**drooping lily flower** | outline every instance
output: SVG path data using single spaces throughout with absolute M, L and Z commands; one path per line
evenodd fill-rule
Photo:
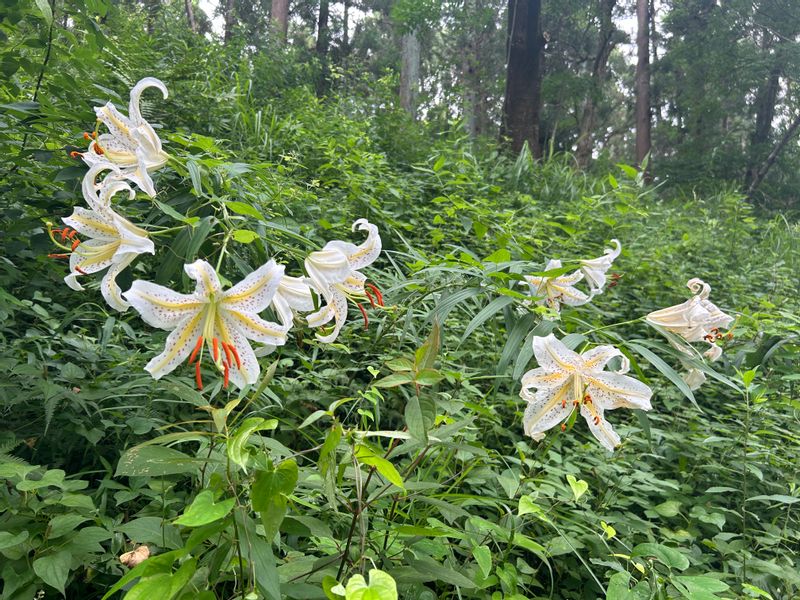
M 326 305 L 316 312 L 305 317 L 310 327 L 320 327 L 334 319 L 334 329 L 330 334 L 323 336 L 317 334 L 317 338 L 324 343 L 331 343 L 336 339 L 347 318 L 347 298 L 357 301 L 367 299 L 373 304 L 383 305 L 382 295 L 375 286 L 366 283 L 366 276 L 358 271 L 374 262 L 380 254 L 382 245 L 377 227 L 364 219 L 359 219 L 353 225 L 352 230 L 368 231 L 368 238 L 360 245 L 337 240 L 328 242 L 321 251 L 312 252 L 305 260 L 305 267 L 309 277 L 308 282 L 326 300 Z M 366 312 L 361 304 L 358 305 L 367 324 Z M 370 288 L 373 294 L 365 289 Z
M 173 371 L 188 357 L 190 364 L 195 364 L 195 375 L 198 388 L 202 389 L 201 362 L 207 348 L 213 363 L 223 375 L 225 388 L 231 381 L 239 388 L 256 382 L 260 373 L 260 367 L 248 340 L 252 340 L 276 346 L 285 344 L 288 327 L 263 320 L 258 315 L 272 302 L 285 268 L 271 260 L 225 292 L 212 266 L 204 260 L 198 260 L 183 267 L 188 276 L 197 283 L 193 294 L 181 294 L 154 283 L 138 280 L 133 282 L 131 289 L 122 294 L 150 326 L 173 331 L 169 335 L 163 352 L 149 361 L 145 368 L 156 380 Z
M 126 191 L 133 194 L 129 185 L 124 181 L 113 179 L 106 179 L 101 189 L 90 203 L 91 210 L 76 206 L 71 216 L 62 219 L 67 228 L 51 230 L 51 239 L 69 253 L 52 256 L 69 258 L 70 274 L 64 278 L 68 286 L 77 291 L 83 290 L 77 276 L 108 270 L 101 282 L 101 293 L 108 304 L 117 311 L 125 312 L 129 306 L 122 297 L 115 278 L 140 254 L 147 253 L 154 254 L 155 248 L 146 231 L 136 226 L 106 205 L 115 194 Z M 60 241 L 55 238 L 56 233 L 61 235 Z M 89 239 L 81 241 L 79 234 Z
M 536 304 L 547 306 L 560 313 L 560 305 L 577 306 L 588 303 L 592 297 L 574 287 L 585 275 L 579 270 L 572 273 L 553 277 L 541 276 L 525 276 L 525 280 L 530 285 L 531 295 L 540 297 Z M 545 271 L 550 271 L 562 268 L 561 260 L 553 259 L 547 263 Z
M 533 348 L 539 367 L 529 371 L 523 376 L 520 396 L 528 402 L 523 421 L 526 434 L 537 440 L 541 440 L 547 430 L 566 420 L 578 406 L 592 433 L 603 446 L 612 451 L 620 442 L 619 436 L 605 419 L 604 411 L 619 408 L 650 410 L 652 391 L 647 385 L 625 374 L 628 370 L 628 362 L 619 350 L 610 345 L 598 346 L 580 354 L 569 349 L 552 334 L 545 337 L 534 337 Z M 617 372 L 605 371 L 605 365 L 614 357 L 623 357 L 622 368 Z
M 150 87 L 156 87 L 161 91 L 164 98 L 168 97 L 167 87 L 159 80 L 152 77 L 146 77 L 138 82 L 131 90 L 128 116 L 123 115 L 110 101 L 105 106 L 95 108 L 98 121 L 103 123 L 108 130 L 91 141 L 88 151 L 82 154 L 82 158 L 90 166 L 107 162 L 119 168 L 119 175 L 131 181 L 152 198 L 157 194 L 150 173 L 164 166 L 169 157 L 162 149 L 161 141 L 151 125 L 142 117 L 140 109 L 140 98 L 143 91 Z
M 301 278 L 284 275 L 281 279 L 276 292 L 272 300 L 272 306 L 280 319 L 282 324 L 288 328 L 292 326 L 296 312 L 301 311 L 306 312 L 314 310 L 314 303 L 309 285 Z
M 580 261 L 580 270 L 583 273 L 593 295 L 602 293 L 606 283 L 606 273 L 611 267 L 614 261 L 621 254 L 621 243 L 616 239 L 610 240 L 616 247 L 604 249 L 604 255 L 597 258 Z
M 708 299 L 712 288 L 699 278 L 694 278 L 687 282 L 687 287 L 696 295 L 681 304 L 651 312 L 646 317 L 646 321 L 680 336 L 688 342 L 698 342 L 705 341 L 713 344 L 714 340 L 721 338 L 720 329 L 727 327 L 734 319 L 723 312 Z

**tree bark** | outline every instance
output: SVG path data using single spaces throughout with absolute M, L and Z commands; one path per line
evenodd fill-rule
M 161 0 L 147 0 L 146 5 L 147 10 L 146 23 L 146 30 L 149 36 L 155 34 L 155 22 L 161 7 Z
M 579 126 L 579 135 L 576 152 L 576 159 L 580 167 L 585 168 L 590 164 L 594 147 L 594 141 L 593 136 L 596 125 L 596 101 L 602 91 L 602 85 L 606 78 L 608 62 L 610 55 L 617 43 L 615 36 L 617 30 L 613 22 L 613 10 L 616 4 L 616 0 L 603 0 L 600 4 L 600 28 L 598 37 L 597 50 L 592 64 L 590 89 L 584 103 Z
M 316 51 L 320 58 L 324 59 L 327 56 L 329 44 L 329 0 L 320 0 L 317 29 Z
M 505 95 L 501 131 L 501 140 L 507 140 L 512 151 L 519 152 L 526 143 L 534 157 L 540 158 L 542 154 L 539 138 L 540 104 L 541 92 L 541 62 L 544 43 L 541 31 L 541 0 L 509 0 L 508 11 L 508 27 L 507 50 L 508 58 Z
M 416 105 L 419 88 L 420 68 L 420 43 L 415 29 L 402 35 L 401 40 L 401 62 L 400 85 L 400 102 L 401 106 L 412 118 L 416 118 Z
M 235 0 L 225 0 L 224 19 L 224 43 L 227 44 L 232 39 L 235 22 Z
M 288 29 L 289 5 L 289 0 L 272 0 L 272 3 L 270 13 L 270 18 L 282 42 L 287 41 Z
M 635 82 L 636 104 L 635 124 L 636 128 L 635 159 L 636 165 L 641 167 L 651 148 L 651 125 L 650 92 L 649 36 L 650 20 L 648 0 L 637 0 L 637 51 L 638 57 Z
M 188 24 L 191 31 L 195 33 L 197 32 L 197 24 L 194 15 L 193 9 L 192 0 L 184 0 L 184 6 Z
M 756 116 L 754 130 L 751 136 L 750 159 L 744 183 L 749 186 L 756 179 L 759 168 L 759 161 L 764 158 L 772 129 L 778 93 L 780 89 L 780 78 L 783 72 L 782 52 L 776 51 L 773 60 L 773 64 L 767 79 L 757 92 L 754 104 L 756 108 Z M 773 44 L 772 36 L 765 30 L 762 50 L 769 52 Z
M 798 115 L 791 124 L 782 137 L 774 147 L 765 161 L 756 172 L 749 187 L 747 192 L 748 198 L 752 198 L 753 194 L 763 181 L 771 168 L 773 166 L 781 152 L 791 140 L 794 135 L 800 126 L 800 115 Z

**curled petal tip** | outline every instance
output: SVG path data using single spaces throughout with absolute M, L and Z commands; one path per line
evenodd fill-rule
M 369 222 L 366 218 L 360 218 L 353 223 L 352 227 L 352 231 L 368 229 L 371 224 Z
M 711 290 L 711 286 L 699 278 L 693 278 L 687 282 L 687 286 L 693 294 L 698 295 L 702 298 L 708 298 L 710 294 Z

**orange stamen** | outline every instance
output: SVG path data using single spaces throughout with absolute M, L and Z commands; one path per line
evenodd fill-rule
M 237 367 L 240 371 L 242 367 L 240 358 L 238 352 L 236 348 L 233 344 L 229 344 L 229 346 L 233 354 Z
M 225 342 L 221 342 L 221 344 L 226 356 L 226 361 L 228 365 L 232 364 L 233 360 L 229 345 Z
M 61 240 L 64 241 L 65 241 L 70 232 L 70 228 L 68 227 L 61 231 Z
M 382 294 L 378 288 L 373 283 L 369 283 L 365 285 L 375 294 L 377 301 L 378 305 L 384 307 L 384 300 Z
M 95 147 L 95 152 L 99 155 L 103 155 L 104 153 L 103 149 L 96 143 L 95 142 L 94 149 Z
M 60 253 L 52 253 L 47 255 L 49 257 L 47 258 L 52 258 L 56 259 L 56 258 L 60 259 L 61 258 L 68 258 L 70 254 Z
M 213 347 L 213 355 L 215 363 L 218 362 L 219 358 L 218 338 L 214 337 L 212 341 Z
M 83 135 L 84 140 L 88 140 L 87 141 L 91 139 L 90 136 L 91 135 L 87 132 L 84 132 Z
M 566 404 L 567 402 L 565 397 L 562 401 L 561 405 L 562 409 L 566 408 Z
M 224 375 L 223 386 L 226 390 L 227 389 L 229 382 L 229 366 L 228 362 L 224 362 Z
M 595 416 L 593 420 L 595 425 L 599 425 L 600 421 L 600 417 L 599 416 Z
M 194 362 L 196 357 L 202 346 L 204 339 L 201 335 L 197 341 L 196 345 L 189 359 L 189 364 L 192 364 Z
M 71 249 L 72 251 L 76 251 L 75 250 L 81 242 L 80 240 L 74 240 Z
M 195 365 L 195 375 L 197 387 L 201 392 L 203 390 L 203 386 L 201 372 L 201 365 L 199 361 Z
M 561 425 L 561 431 L 564 432 L 566 431 L 566 425 L 567 424 L 563 423 Z
M 74 159 L 79 157 L 82 156 L 82 153 L 77 151 L 74 151 L 70 152 L 70 157 Z
M 89 274 L 80 267 L 76 265 L 75 268 L 75 270 L 79 273 L 83 275 L 87 275 Z
M 366 312 L 362 304 L 357 304 L 357 305 L 362 314 L 364 321 L 364 328 L 368 330 L 368 317 Z
M 370 293 L 365 289 L 364 291 L 366 296 L 368 299 L 373 309 L 376 307 L 375 301 Z

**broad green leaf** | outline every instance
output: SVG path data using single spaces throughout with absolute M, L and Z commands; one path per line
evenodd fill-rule
M 678 550 L 656 543 L 643 543 L 634 547 L 631 553 L 630 557 L 653 557 L 671 569 L 684 570 L 690 566 L 688 558 Z
M 490 548 L 484 544 L 473 548 L 472 553 L 481 571 L 483 577 L 486 578 L 492 573 L 492 554 Z
M 219 502 L 215 502 L 214 497 L 214 493 L 210 490 L 202 490 L 195 498 L 189 506 L 185 509 L 184 514 L 173 522 L 177 525 L 181 525 L 189 527 L 196 527 L 203 526 L 223 518 L 232 510 L 235 502 L 234 498 L 227 499 Z
M 22 531 L 16 535 L 6 531 L 0 531 L 0 550 L 14 547 L 28 539 L 29 535 L 29 531 Z
M 227 453 L 230 460 L 245 469 L 249 455 L 245 452 L 245 448 L 250 436 L 258 431 L 269 430 L 273 430 L 277 428 L 278 422 L 276 419 L 266 419 L 259 417 L 250 417 L 242 422 L 227 444 Z
M 138 446 L 129 449 L 122 454 L 114 476 L 141 476 L 158 477 L 168 475 L 189 473 L 197 471 L 201 466 L 203 461 L 191 457 L 174 449 L 161 446 Z
M 259 234 L 253 231 L 240 229 L 238 229 L 233 232 L 233 239 L 237 242 L 247 244 L 251 243 L 259 238 Z
M 652 508 L 661 516 L 664 517 L 674 517 L 679 513 L 681 502 L 674 500 L 668 500 Z
M 232 211 L 245 216 L 249 216 L 261 221 L 265 221 L 266 220 L 263 214 L 251 205 L 243 202 L 237 201 L 226 200 L 225 205 Z
M 385 459 L 377 455 L 368 447 L 364 445 L 357 445 L 355 453 L 357 460 L 362 463 L 373 467 L 392 484 L 400 488 L 406 490 L 401 476 L 392 463 Z
M 251 490 L 251 501 L 254 510 L 258 512 L 264 525 L 266 538 L 271 541 L 278 531 L 287 511 L 287 496 L 293 492 L 298 479 L 298 468 L 295 459 L 290 459 L 283 462 L 276 468 L 270 471 L 258 471 Z
M 606 592 L 606 600 L 628 600 L 629 596 L 629 582 L 631 578 L 627 572 L 618 572 L 610 577 Z
M 398 595 L 395 581 L 390 575 L 377 569 L 371 569 L 369 572 L 369 583 L 367 583 L 362 575 L 358 574 L 354 575 L 348 582 L 344 592 L 345 600 L 398 600 Z
M 413 373 L 409 372 L 396 372 L 374 382 L 372 386 L 380 388 L 389 388 L 401 386 L 413 382 Z
M 48 526 L 49 530 L 48 539 L 56 539 L 68 533 L 73 533 L 77 526 L 86 521 L 89 520 L 89 517 L 73 514 L 57 515 L 51 520 Z
M 587 492 L 589 487 L 587 482 L 581 479 L 581 480 L 576 479 L 572 474 L 567 474 L 566 478 L 569 485 L 573 494 L 574 499 L 576 502 Z
M 67 551 L 59 551 L 59 552 L 41 557 L 33 561 L 33 569 L 37 576 L 41 578 L 46 584 L 56 589 L 63 595 L 65 595 L 65 586 L 69 573 L 72 557 L 71 553 Z
M 674 576 L 671 581 L 683 585 L 686 591 L 682 590 L 678 588 L 687 600 L 715 600 L 719 598 L 715 593 L 728 591 L 729 587 L 726 583 L 712 577 L 704 576 Z

